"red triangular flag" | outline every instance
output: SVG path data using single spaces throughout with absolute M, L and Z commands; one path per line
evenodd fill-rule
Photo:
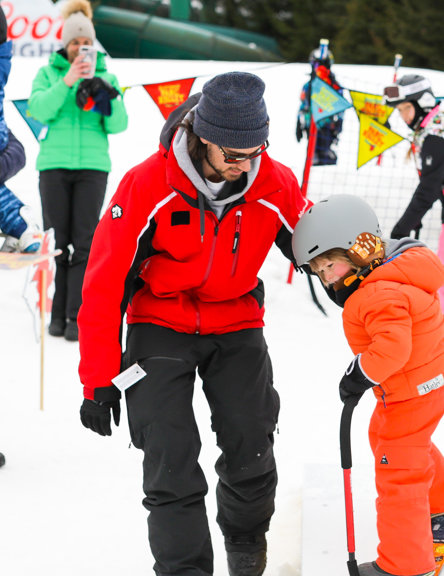
M 45 298 L 45 309 L 47 313 L 51 311 L 52 307 L 52 297 L 49 293 L 49 288 L 51 287 L 55 274 L 55 264 L 53 259 L 47 259 L 35 265 L 35 272 L 31 281 L 37 282 L 36 284 L 39 296 L 38 308 L 41 312 L 43 308 L 43 303 L 42 298 Z M 53 231 L 48 231 L 44 233 L 41 249 L 41 254 L 47 254 L 54 250 L 54 244 L 55 244 Z M 42 295 L 42 277 L 41 273 L 42 269 L 47 271 L 46 286 L 46 294 Z
M 194 82 L 196 78 L 189 78 L 185 79 L 177 80 L 154 84 L 146 84 L 142 86 L 152 98 L 157 105 L 164 118 L 167 119 L 170 113 L 184 102 L 188 97 Z

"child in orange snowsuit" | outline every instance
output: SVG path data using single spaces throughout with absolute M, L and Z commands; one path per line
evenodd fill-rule
M 432 576 L 438 574 L 443 563 L 442 552 L 444 545 L 444 457 L 430 439 L 444 414 L 444 320 L 437 292 L 444 283 L 444 267 L 435 254 L 419 241 L 408 238 L 382 243 L 378 221 L 372 209 L 360 198 L 349 195 L 335 195 L 313 206 L 298 222 L 293 236 L 293 248 L 298 265 L 309 264 L 311 271 L 318 275 L 332 298 L 342 307 L 344 332 L 355 357 L 341 380 L 339 389 L 342 402 L 357 401 L 368 388 L 372 388 L 377 400 L 369 429 L 369 438 L 375 460 L 377 525 L 379 540 L 377 560 L 359 566 L 359 576 L 378 576 L 384 574 L 400 576 Z

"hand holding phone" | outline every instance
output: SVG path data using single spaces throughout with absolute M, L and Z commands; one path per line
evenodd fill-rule
M 79 53 L 82 57 L 82 61 L 90 64 L 90 70 L 88 74 L 83 76 L 85 78 L 93 78 L 95 74 L 97 55 L 97 51 L 95 47 L 87 45 L 82 45 L 79 49 Z

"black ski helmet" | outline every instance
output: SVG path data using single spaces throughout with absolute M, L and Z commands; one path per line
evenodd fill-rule
M 312 259 L 333 248 L 341 248 L 347 251 L 354 245 L 357 237 L 365 232 L 381 238 L 381 231 L 378 219 L 372 207 L 360 197 L 348 194 L 336 194 L 316 203 L 301 216 L 294 230 L 292 240 L 292 249 L 298 267 L 307 263 Z
M 309 58 L 309 62 L 313 68 L 318 65 L 322 65 L 329 69 L 334 63 L 334 57 L 332 52 L 329 49 L 327 53 L 322 59 L 321 54 L 321 48 L 316 48 L 310 52 Z
M 421 75 L 415 74 L 408 74 L 403 76 L 393 84 L 384 88 L 383 96 L 385 104 L 392 107 L 404 102 L 408 102 L 417 103 L 422 110 L 432 109 L 436 103 L 436 99 L 432 91 L 430 81 Z

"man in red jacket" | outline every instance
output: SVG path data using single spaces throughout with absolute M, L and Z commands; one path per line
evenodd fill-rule
M 265 85 L 260 78 L 250 73 L 232 72 L 216 76 L 170 116 L 162 133 L 159 151 L 126 173 L 96 231 L 84 283 L 83 302 L 79 317 L 81 362 L 79 371 L 85 398 L 80 412 L 83 425 L 100 434 L 111 435 L 111 410 L 118 425 L 120 390 L 125 389 L 131 438 L 135 446 L 144 450 L 144 504 L 149 512 L 149 539 L 155 562 L 154 571 L 159 575 L 204 576 L 213 574 L 213 554 L 204 500 L 208 487 L 198 460 L 201 444 L 192 405 L 194 383 L 197 371 L 212 413 L 212 426 L 222 453 L 215 466 L 220 480 L 217 487 L 218 523 L 224 535 L 230 576 L 260 576 L 266 565 L 266 535 L 273 512 L 277 477 L 273 449 L 273 435 L 279 412 L 279 397 L 273 386 L 272 368 L 263 334 L 264 287 L 257 274 L 274 241 L 292 262 L 291 235 L 300 215 L 312 204 L 303 198 L 293 171 L 267 156 L 269 121 L 263 96 Z M 128 325 L 126 351 L 121 362 L 122 319 L 126 312 Z M 126 379 L 122 385 L 115 377 L 126 368 Z

